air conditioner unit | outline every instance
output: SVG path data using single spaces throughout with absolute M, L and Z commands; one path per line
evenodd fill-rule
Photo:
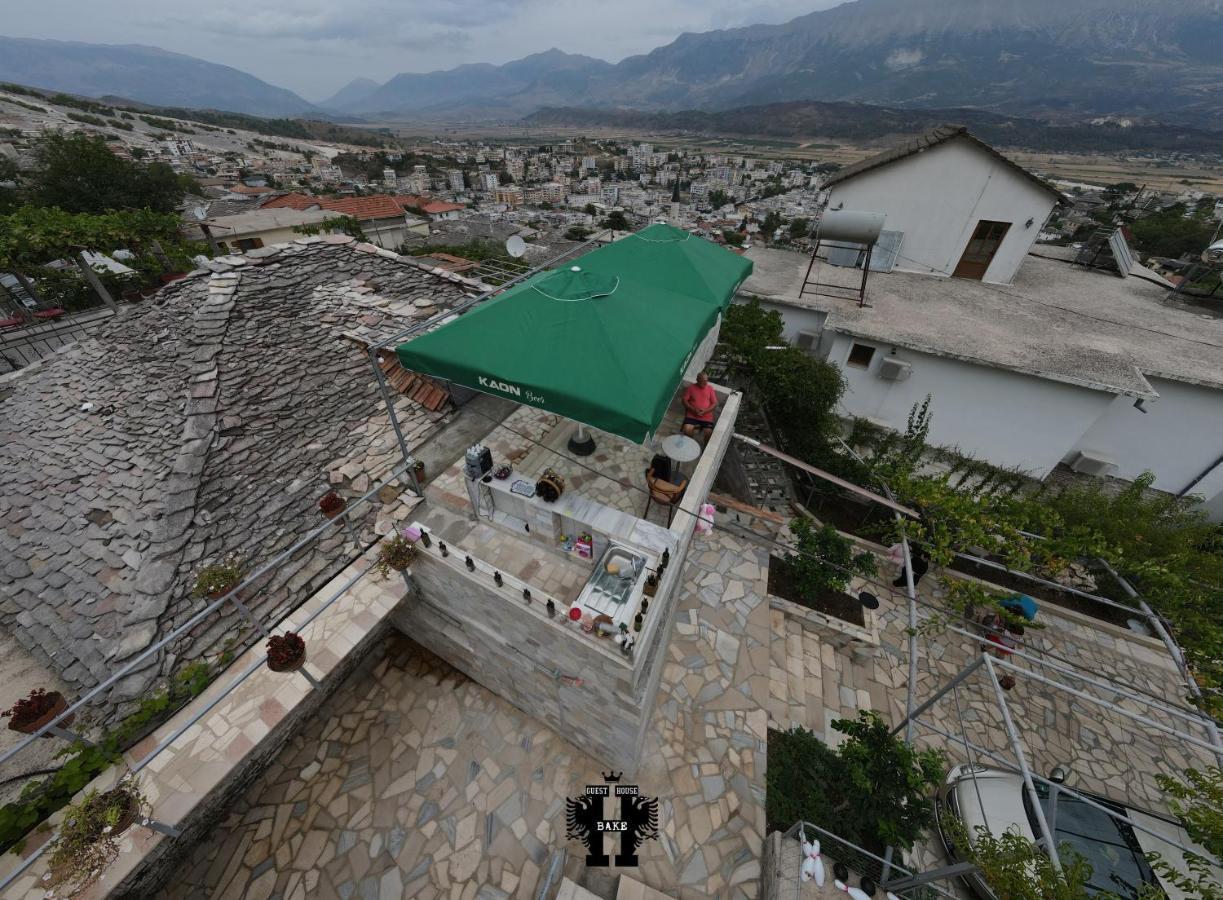
M 879 378 L 891 381 L 902 381 L 910 378 L 912 366 L 909 362 L 890 356 L 884 358 L 879 365 L 877 373 Z
M 1110 474 L 1117 469 L 1117 464 L 1108 458 L 1096 454 L 1083 451 L 1077 451 L 1070 457 L 1069 468 L 1078 473 L 1102 477 Z
M 818 347 L 820 337 L 817 332 L 807 331 L 800 331 L 796 333 L 795 344 L 797 348 L 808 354 L 814 354 Z

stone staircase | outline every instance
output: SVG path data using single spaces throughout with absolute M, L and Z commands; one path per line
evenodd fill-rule
M 770 694 L 768 704 L 770 727 L 785 730 L 795 726 L 804 726 L 832 746 L 836 746 L 841 736 L 830 727 L 834 719 L 855 717 L 859 709 L 887 709 L 887 698 L 881 687 L 874 679 L 873 657 L 846 650 L 836 650 L 831 644 L 821 640 L 820 635 L 778 609 L 771 609 L 770 676 Z

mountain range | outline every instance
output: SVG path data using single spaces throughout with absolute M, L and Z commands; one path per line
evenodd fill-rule
M 93 96 L 109 94 L 162 105 L 208 107 L 273 116 L 344 114 L 376 119 L 518 119 L 547 107 L 715 111 L 798 101 L 848 101 L 900 108 L 968 107 L 1059 121 L 1114 115 L 1223 130 L 1223 0 L 893 0 L 855 0 L 779 24 L 684 34 L 663 47 L 614 63 L 553 49 L 500 65 L 478 63 L 430 73 L 402 73 L 381 84 L 359 77 L 319 105 L 232 68 L 151 47 L 98 45 L 0 38 L 0 79 Z
M 276 87 L 238 69 L 145 45 L 108 45 L 5 37 L 0 35 L 0 80 L 91 97 L 113 96 L 163 106 L 216 109 L 269 117 L 316 115 L 323 111 L 287 89 Z
M 500 66 L 471 65 L 425 74 L 403 74 L 335 109 L 369 115 L 513 118 L 546 106 L 625 107 L 641 110 L 724 109 L 797 100 L 851 101 L 909 107 L 969 106 L 1051 118 L 1115 115 L 1148 117 L 1223 129 L 1223 0 L 895 0 L 856 0 L 783 23 L 683 35 L 648 54 L 630 57 L 614 65 L 553 50 Z

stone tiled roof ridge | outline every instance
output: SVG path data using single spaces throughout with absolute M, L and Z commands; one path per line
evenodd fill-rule
M 344 236 L 307 237 L 234 256 L 215 258 L 140 304 L 126 305 L 89 337 L 0 381 L 0 621 L 28 650 L 60 672 L 69 685 L 89 687 L 203 607 L 190 593 L 197 568 L 234 552 L 251 561 L 264 560 L 316 524 L 317 508 L 307 485 L 353 457 L 379 459 L 391 451 L 372 374 L 358 356 L 344 351 L 343 338 L 355 328 L 380 336 L 411 321 L 425 320 L 486 287 L 480 283 Z M 217 632 L 233 628 L 219 619 L 165 656 L 157 654 L 117 686 L 110 700 L 121 704 L 138 696 L 167 666 L 214 651 Z M 280 566 L 264 599 L 279 605 L 297 603 L 334 561 L 321 552 Z M 430 414 L 420 412 L 411 428 L 427 428 Z M 369 480 L 358 465 L 350 478 Z
M 366 242 L 359 242 L 347 235 L 335 234 L 300 238 L 290 242 L 269 245 L 240 255 L 223 256 L 208 261 L 204 270 L 197 270 L 193 274 L 232 271 L 250 265 L 260 266 L 272 264 L 303 252 L 327 252 L 336 247 L 348 247 L 354 252 L 375 255 L 381 258 L 415 268 L 434 276 L 479 292 L 487 291 L 492 287 L 478 280 L 461 276 L 449 270 L 427 264 L 413 257 L 404 255 Z

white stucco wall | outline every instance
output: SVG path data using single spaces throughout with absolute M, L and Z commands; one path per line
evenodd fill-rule
M 957 138 L 831 187 L 828 208 L 885 213 L 885 230 L 904 232 L 896 268 L 923 273 L 952 275 L 979 220 L 987 220 L 1012 223 L 983 280 L 996 283 L 1010 283 L 1053 208 L 1054 197 L 993 156 L 963 138 Z M 1024 227 L 1030 217 L 1034 224 Z
M 783 318 L 783 336 L 787 342 L 797 344 L 799 333 L 804 331 L 818 335 L 822 329 L 827 316 L 825 311 L 800 307 L 790 304 L 772 302 L 764 299 L 756 298 L 763 310 L 779 312 Z M 736 297 L 736 302 L 746 302 L 742 297 Z
M 847 385 L 842 404 L 845 413 L 868 418 L 903 432 L 911 408 L 932 396 L 930 443 L 955 448 L 1000 466 L 1017 467 L 1037 478 L 1044 478 L 1079 442 L 1082 436 L 1110 406 L 1114 395 L 1071 385 L 904 349 L 865 340 L 855 341 L 877 348 L 868 369 L 845 365 L 854 337 L 828 333 L 828 359 L 843 371 Z M 910 378 L 901 382 L 878 378 L 879 363 L 887 355 L 912 363 Z
M 1083 436 L 1073 450 L 1102 454 L 1117 464 L 1116 477 L 1131 480 L 1148 469 L 1156 475 L 1155 488 L 1177 494 L 1208 468 L 1213 466 L 1223 453 L 1223 392 L 1181 382 L 1147 377 L 1159 398 L 1145 403 L 1146 414 L 1134 408 L 1132 398 L 1117 397 L 1105 413 Z M 1223 478 L 1205 478 L 1193 490 L 1210 498 L 1223 490 Z

